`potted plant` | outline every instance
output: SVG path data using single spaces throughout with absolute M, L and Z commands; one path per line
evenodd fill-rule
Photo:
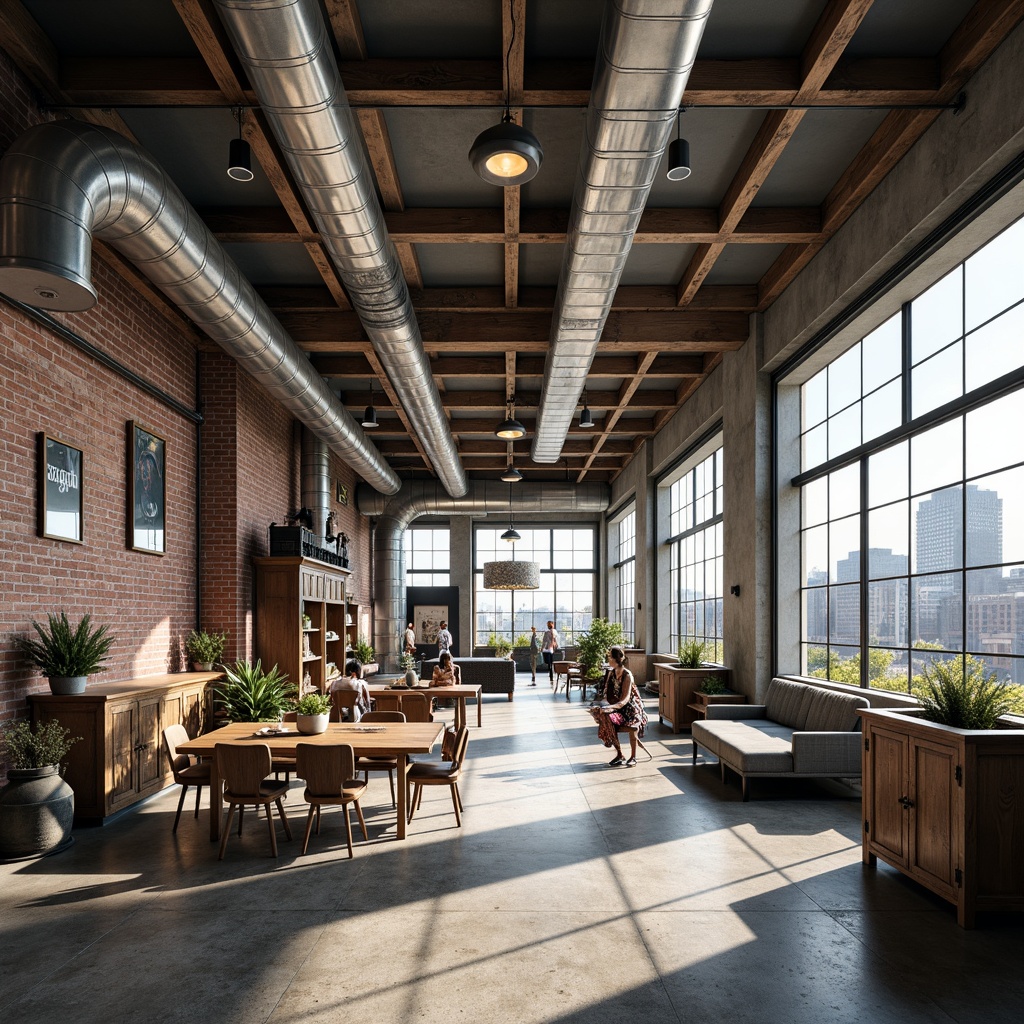
M 706 715 L 706 709 L 709 704 L 742 704 L 746 702 L 746 697 L 730 689 L 723 678 L 719 676 L 708 674 L 703 679 L 698 690 L 694 693 L 698 714 L 702 716 Z
M 659 663 L 654 667 L 658 682 L 659 712 L 659 722 L 667 720 L 672 724 L 673 733 L 689 727 L 701 714 L 707 701 L 700 696 L 709 677 L 718 677 L 724 688 L 728 686 L 731 671 L 724 666 L 706 661 L 710 646 L 714 651 L 714 646 L 703 640 L 692 637 L 681 640 L 677 649 L 677 663 Z M 739 694 L 732 702 L 744 702 Z
M 255 664 L 248 661 L 237 661 L 233 667 L 225 667 L 226 681 L 219 686 L 218 699 L 229 722 L 279 722 L 286 711 L 292 710 L 296 694 L 294 685 L 289 683 L 287 675 L 280 672 L 276 664 L 267 672 L 262 670 L 261 662 L 258 658 Z
M 104 663 L 115 640 L 106 626 L 92 627 L 90 615 L 85 614 L 77 626 L 72 626 L 64 610 L 57 615 L 48 612 L 48 624 L 44 626 L 33 620 L 32 625 L 39 637 L 17 637 L 14 642 L 18 650 L 29 658 L 49 680 L 51 692 L 58 695 L 79 694 L 85 691 L 88 676 L 105 668 Z
M 60 774 L 70 748 L 81 737 L 75 737 L 54 718 L 33 730 L 27 720 L 16 721 L 6 728 L 3 735 L 9 782 L 0 791 L 0 860 L 12 860 L 43 856 L 64 849 L 73 842 L 71 834 L 74 812 L 74 792 Z
M 193 629 L 185 641 L 186 650 L 196 670 L 205 671 L 211 671 L 214 663 L 220 661 L 224 652 L 226 641 L 225 633 L 210 633 Z
M 586 630 L 576 636 L 576 661 L 581 665 L 582 679 L 596 681 L 603 676 L 607 652 L 611 646 L 624 644 L 624 635 L 621 623 L 598 617 L 593 619 Z
M 419 681 L 416 661 L 414 655 L 407 653 L 403 653 L 399 659 L 400 668 L 405 672 L 405 684 L 408 686 L 415 686 Z
M 513 645 L 511 641 L 503 635 L 494 637 L 494 656 L 498 658 L 507 659 L 511 654 Z
M 326 732 L 332 707 L 332 699 L 329 694 L 322 694 L 318 692 L 312 692 L 304 695 L 295 704 L 297 732 L 307 735 L 314 735 Z
M 923 688 L 919 690 L 921 717 L 928 721 L 961 729 L 993 729 L 1001 715 L 1023 710 L 1020 706 L 1019 689 L 999 684 L 995 673 L 986 676 L 983 665 L 970 657 L 965 671 L 958 658 L 954 661 L 934 660 L 922 670 Z
M 355 644 L 354 651 L 356 657 L 364 666 L 375 661 L 375 650 L 369 640 L 364 636 L 360 636 Z

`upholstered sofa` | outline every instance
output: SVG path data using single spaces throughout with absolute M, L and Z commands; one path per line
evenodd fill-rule
M 515 673 L 515 665 L 512 660 L 493 657 L 459 657 L 454 659 L 460 668 L 463 683 L 471 685 L 480 685 L 482 694 L 500 693 L 507 694 L 509 702 L 514 699 Z M 423 661 L 421 669 L 421 679 L 430 680 L 437 658 Z
M 760 777 L 792 777 L 859 778 L 861 774 L 861 753 L 860 720 L 856 709 L 870 707 L 867 698 L 776 677 L 770 682 L 763 705 L 712 704 L 708 706 L 706 719 L 692 724 L 693 764 L 697 762 L 698 747 L 718 757 L 724 782 L 726 766 L 741 776 L 743 800 L 749 799 L 748 779 Z

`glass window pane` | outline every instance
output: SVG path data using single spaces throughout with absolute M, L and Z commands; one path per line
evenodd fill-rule
M 828 679 L 856 686 L 860 686 L 860 652 L 858 647 L 848 646 L 840 646 L 834 644 L 830 646 L 830 661 Z
M 911 303 L 911 363 L 917 364 L 963 334 L 963 288 L 962 267 L 958 266 Z
M 966 421 L 967 476 L 972 477 L 1019 463 L 1024 461 L 1024 430 L 1019 428 L 1024 393 L 1017 391 L 967 413 Z
M 828 412 L 830 417 L 849 405 L 861 396 L 861 373 L 860 368 L 861 350 L 859 342 L 831 363 L 828 368 Z
M 907 573 L 909 566 L 909 535 L 908 502 L 902 501 L 869 512 L 869 577 L 875 579 Z
M 1024 248 L 1024 221 L 1017 221 L 966 261 L 965 270 L 966 292 L 966 329 L 971 330 L 1004 310 L 1024 297 L 1024 278 L 1020 273 L 1021 253 Z
M 816 525 L 825 521 L 828 515 L 828 477 L 823 477 L 804 485 L 801 489 L 802 521 L 805 526 Z
M 828 634 L 828 590 L 824 588 L 814 588 L 803 591 L 802 595 L 803 605 L 802 626 L 804 639 L 814 642 L 826 643 Z
M 1004 578 L 1000 569 L 973 570 L 967 573 L 967 635 L 966 650 L 1003 659 L 1005 668 L 1011 668 L 1008 657 L 1014 655 L 1024 655 L 1024 636 L 1018 624 L 1021 620 L 1024 595 L 1021 591 L 1024 581 L 1020 578 L 1021 566 L 1014 566 L 1010 571 L 1013 575 Z
M 893 500 L 907 496 L 909 492 L 909 469 L 908 458 L 909 446 L 907 442 L 900 442 L 869 457 L 868 467 L 869 505 L 874 506 L 885 504 Z
M 912 370 L 911 381 L 911 394 L 912 416 L 916 418 L 961 396 L 963 391 L 962 342 L 957 342 Z
M 1024 532 L 1021 528 L 1024 519 L 1024 467 L 1018 467 L 977 481 L 966 487 L 967 561 L 968 566 L 996 565 L 1006 561 L 1024 561 Z
M 892 692 L 910 693 L 908 656 L 906 650 L 873 649 L 869 649 L 869 663 L 868 667 L 869 687 Z
M 860 516 L 856 515 L 829 523 L 829 549 L 831 568 L 831 579 L 842 583 L 860 579 Z
M 962 479 L 962 441 L 963 421 L 959 417 L 928 430 L 911 438 L 911 494 L 933 490 L 945 484 Z
M 862 345 L 863 389 L 865 394 L 874 390 L 881 385 L 900 376 L 902 364 L 902 312 L 896 314 L 864 338 Z
M 888 646 L 907 645 L 908 609 L 908 580 L 904 578 L 870 582 L 868 586 L 868 616 L 869 642 L 873 644 L 883 644 Z
M 828 575 L 828 525 L 822 525 L 802 532 L 802 580 L 804 585 L 818 585 L 827 581 Z
M 833 458 L 859 446 L 861 442 L 861 408 L 859 402 L 830 418 L 828 422 L 828 446 L 829 458 Z
M 853 464 L 835 472 L 829 475 L 829 517 L 835 519 L 859 510 L 860 506 L 859 483 L 859 464 Z
M 808 470 L 826 461 L 828 457 L 827 443 L 828 433 L 828 426 L 824 422 L 802 436 L 801 465 L 802 470 Z
M 1020 345 L 1024 333 L 1024 303 L 1021 303 L 968 336 L 966 340 L 966 388 L 969 392 L 1018 368 L 1024 363 L 1024 346 Z
M 913 560 L 912 571 L 916 573 L 931 572 L 962 567 L 963 531 L 962 487 L 958 485 L 916 498 L 911 501 Z
M 913 646 L 918 647 L 930 645 L 938 649 L 961 650 L 962 634 L 962 575 L 958 573 L 947 573 L 915 578 L 911 580 L 910 632 Z
M 863 441 L 868 441 L 900 426 L 902 422 L 902 393 L 901 380 L 897 379 L 863 399 Z

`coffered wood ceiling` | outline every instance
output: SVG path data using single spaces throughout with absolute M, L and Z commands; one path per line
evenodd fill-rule
M 586 385 L 596 429 L 570 428 L 560 464 L 540 466 L 529 461 L 529 436 L 514 447 L 514 461 L 528 479 L 613 480 L 646 439 L 661 428 L 723 357 L 747 339 L 750 313 L 768 308 L 957 95 L 1024 13 L 1024 0 L 715 0 L 683 103 L 680 132 L 690 141 L 694 174 L 680 183 L 657 178 Z M 536 411 L 601 16 L 597 0 L 324 0 L 349 101 L 357 113 L 381 200 L 413 297 L 422 337 L 468 476 L 497 477 L 513 449 L 492 434 L 512 392 L 518 417 L 530 432 Z M 430 466 L 360 325 L 209 0 L 12 0 L 0 6 L 0 42 L 51 112 L 107 125 L 140 142 L 161 162 L 315 365 L 359 417 L 372 381 L 381 425 L 372 438 L 402 477 L 429 476 Z M 476 179 L 465 155 L 478 132 L 499 120 L 504 99 L 504 57 L 510 46 L 508 87 L 513 116 L 538 134 L 546 160 L 532 183 L 504 190 Z M 239 131 L 232 108 L 240 108 L 241 129 L 259 166 L 251 184 L 226 177 L 227 142 Z M 99 255 L 176 321 L 182 318 L 135 269 L 98 242 Z

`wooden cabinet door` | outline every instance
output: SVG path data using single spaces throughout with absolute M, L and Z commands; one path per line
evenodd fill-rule
M 906 868 L 909 864 L 908 807 L 906 802 L 911 799 L 908 773 L 909 745 L 907 736 L 871 726 L 866 734 L 868 748 L 865 752 L 864 781 L 863 797 L 869 850 L 895 866 Z
M 164 722 L 180 720 L 180 699 L 176 696 L 159 695 L 139 702 L 138 757 L 138 787 L 140 792 L 162 788 L 167 767 L 162 748 L 162 730 Z
M 300 569 L 300 589 L 302 600 L 324 601 L 324 576 L 322 572 Z
M 959 864 L 962 787 L 956 781 L 956 770 L 959 754 L 957 745 L 932 742 L 914 737 L 910 744 L 910 788 L 913 800 L 909 818 L 909 863 L 911 873 L 939 894 L 956 901 L 957 887 L 955 873 Z
M 107 814 L 135 801 L 137 786 L 137 760 L 135 750 L 138 732 L 138 701 L 129 701 L 124 703 L 109 705 L 107 711 L 109 736 L 107 746 L 108 754 Z
M 191 739 L 199 736 L 203 730 L 203 725 L 205 701 L 205 689 L 203 686 L 182 690 L 180 704 L 180 720 Z
M 345 597 L 345 582 L 343 577 L 336 577 L 328 575 L 325 578 L 325 583 L 324 600 L 330 603 L 340 604 L 344 603 Z

